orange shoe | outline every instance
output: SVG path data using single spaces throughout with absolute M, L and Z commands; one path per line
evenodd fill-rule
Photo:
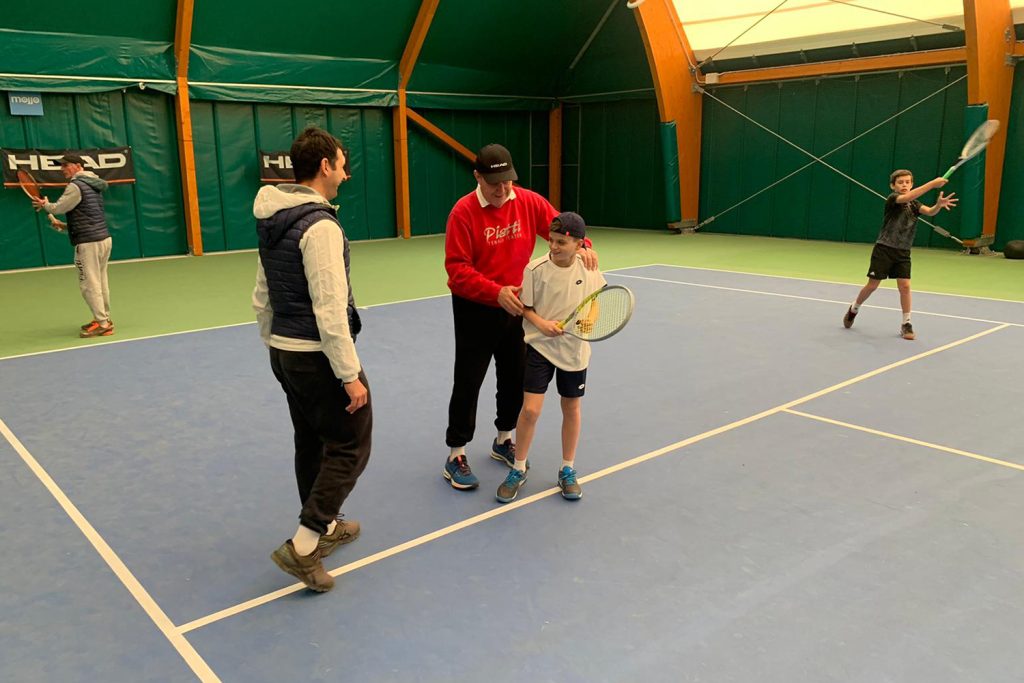
M 93 325 L 100 324 L 100 322 L 94 319 L 88 323 L 81 325 L 81 330 L 85 330 Z M 112 319 L 107 323 L 112 326 Z
M 93 321 L 80 331 L 80 337 L 87 338 L 102 336 L 109 336 L 114 333 L 114 329 L 112 323 L 104 325 L 96 321 Z

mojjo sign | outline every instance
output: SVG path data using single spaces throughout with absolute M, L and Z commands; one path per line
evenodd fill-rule
M 44 114 L 41 94 L 38 92 L 12 92 L 8 92 L 8 97 L 11 115 L 18 116 L 41 116 Z

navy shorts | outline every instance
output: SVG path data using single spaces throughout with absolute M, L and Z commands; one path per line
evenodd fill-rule
M 565 398 L 579 398 L 584 396 L 587 372 L 586 368 L 576 371 L 566 371 L 558 368 L 531 346 L 527 345 L 526 365 L 524 379 L 524 391 L 530 393 L 545 394 L 552 378 L 556 376 L 556 385 L 559 395 Z
M 883 280 L 888 278 L 901 279 L 911 279 L 911 262 L 909 249 L 899 249 L 886 245 L 876 243 L 873 248 L 867 276 L 872 279 Z

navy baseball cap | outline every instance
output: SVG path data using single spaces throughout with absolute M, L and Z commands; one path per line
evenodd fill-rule
M 493 184 L 501 182 L 518 180 L 518 176 L 513 166 L 511 154 L 504 146 L 497 144 L 489 144 L 479 150 L 473 168 L 482 175 L 487 183 Z
M 84 165 L 84 161 L 80 155 L 73 153 L 67 153 L 62 156 L 59 163 L 62 164 L 75 164 Z
M 574 212 L 563 212 L 554 218 L 550 227 L 550 232 L 564 234 L 579 239 L 584 239 L 586 236 L 586 228 L 584 220 L 580 215 Z

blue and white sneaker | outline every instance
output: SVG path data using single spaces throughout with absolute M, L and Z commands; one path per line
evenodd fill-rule
M 582 491 L 576 479 L 576 470 L 566 466 L 558 472 L 558 485 L 560 489 L 562 497 L 568 500 L 579 500 L 582 496 Z
M 501 444 L 495 439 L 492 444 L 491 458 L 504 464 L 510 468 L 514 468 L 516 447 L 512 440 L 508 439 Z M 526 468 L 529 469 L 529 461 L 527 461 Z
M 465 455 L 460 455 L 453 459 L 447 460 L 444 467 L 443 475 L 450 483 L 452 487 L 461 490 L 468 490 L 477 488 L 479 484 L 479 480 L 472 472 L 468 463 Z
M 513 468 L 509 472 L 504 481 L 497 489 L 496 498 L 500 503 L 508 503 L 513 501 L 516 497 L 520 488 L 525 482 L 527 477 L 526 473 Z

